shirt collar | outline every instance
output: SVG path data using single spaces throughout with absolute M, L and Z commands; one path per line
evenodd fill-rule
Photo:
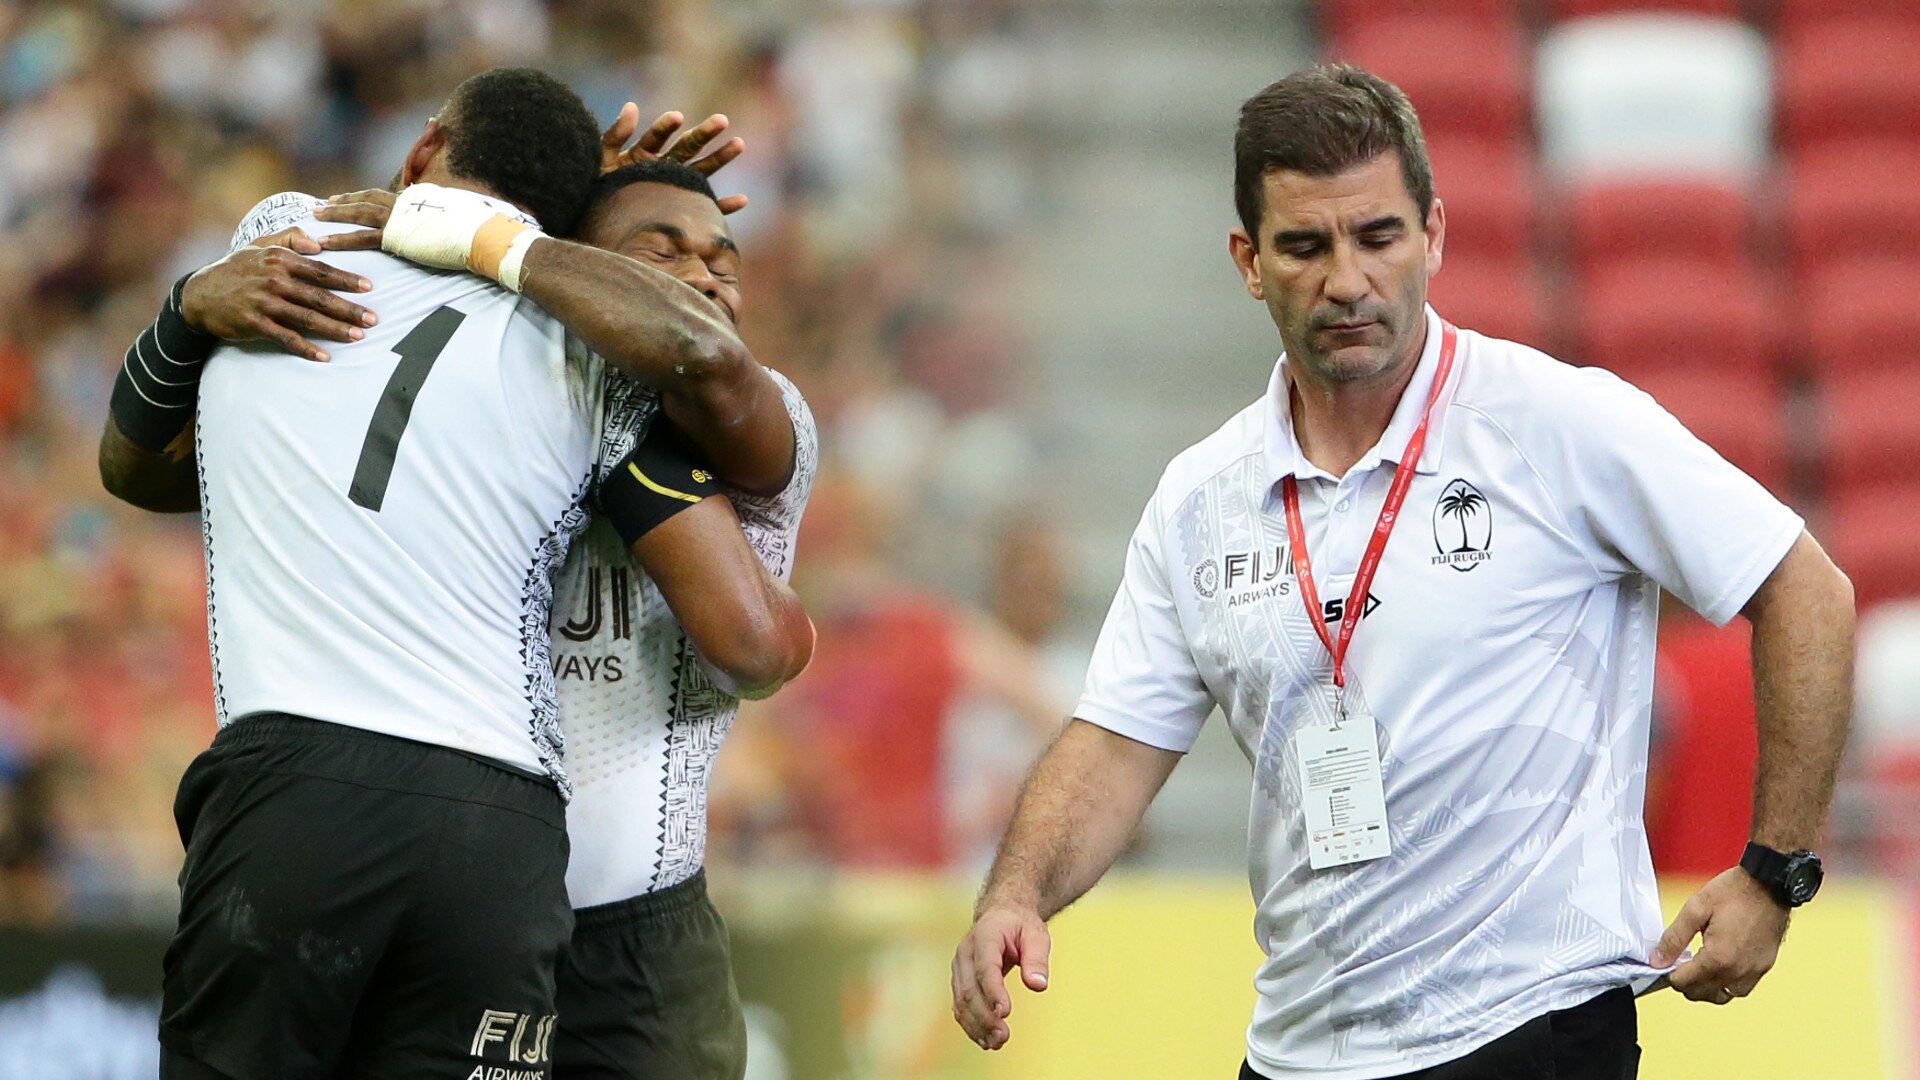
M 1389 462 L 1397 465 L 1419 422 L 1437 370 L 1443 334 L 1440 316 L 1429 306 L 1425 309 L 1426 341 L 1415 370 L 1381 438 L 1354 466 L 1354 473 L 1369 471 Z M 1339 480 L 1311 463 L 1300 449 L 1291 419 L 1290 398 L 1291 376 L 1286 355 L 1281 356 L 1270 379 L 1265 408 L 1265 458 L 1270 482 L 1276 484 L 1286 476 Z M 1426 446 L 1415 469 L 1420 474 L 1438 472 L 1443 442 L 1444 421 L 1458 380 L 1460 364 L 1457 350 L 1452 386 L 1444 388 L 1430 425 Z

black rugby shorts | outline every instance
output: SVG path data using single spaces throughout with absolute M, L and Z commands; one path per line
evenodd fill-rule
M 377 1080 L 430 1077 L 548 1080 L 555 1023 L 554 970 L 573 926 L 563 884 L 568 850 L 562 801 L 553 783 L 459 751 L 291 716 L 253 716 L 230 724 L 189 767 L 180 786 L 174 813 L 186 851 L 178 928 L 165 958 L 160 1035 L 172 1072 L 186 1078 L 194 1062 L 237 1080 Z
M 746 1066 L 745 1020 L 733 975 L 727 927 L 707 897 L 704 870 L 684 883 L 632 899 L 578 910 L 572 944 L 558 975 L 559 1030 L 554 1043 L 554 1080 L 741 1080 Z

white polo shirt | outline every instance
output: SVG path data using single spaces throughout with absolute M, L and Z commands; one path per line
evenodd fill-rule
M 1331 659 L 1307 618 L 1292 572 L 1280 480 L 1295 475 L 1318 594 L 1328 607 L 1343 604 L 1397 464 L 1432 386 L 1442 333 L 1429 308 L 1426 351 L 1380 443 L 1339 479 L 1309 464 L 1292 433 L 1284 356 L 1265 396 L 1170 463 L 1129 545 L 1123 580 L 1099 639 L 1076 717 L 1151 745 L 1184 753 L 1217 703 L 1254 767 L 1248 844 L 1257 938 L 1265 951 L 1248 1039 L 1250 1063 L 1267 1077 L 1370 1080 L 1454 1060 L 1537 1016 L 1655 973 L 1645 962 L 1663 927 L 1642 818 L 1659 587 L 1721 624 L 1738 612 L 1801 534 L 1803 520 L 1688 432 L 1648 396 L 1603 370 L 1573 368 L 1521 345 L 1461 330 L 1456 364 L 1347 657 L 1348 698 L 1377 717 L 1392 849 L 1386 858 L 1318 872 L 1309 868 L 1292 733 L 1332 722 Z

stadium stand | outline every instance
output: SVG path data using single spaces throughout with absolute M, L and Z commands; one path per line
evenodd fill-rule
M 1418 107 L 1424 129 L 1437 135 L 1470 134 L 1496 140 L 1517 141 L 1525 137 L 1528 114 L 1527 40 L 1518 24 L 1490 23 L 1444 15 L 1419 14 L 1369 20 L 1347 30 L 1332 43 L 1331 57 L 1360 65 L 1398 84 Z
M 1920 249 L 1920 201 L 1912 197 L 1915 178 L 1920 176 L 1920 140 L 1910 138 L 1820 142 L 1801 151 L 1785 163 L 1783 213 L 1786 248 L 1796 276 L 1804 281 L 1823 266 L 1865 257 L 1884 256 L 1911 259 Z
M 1780 134 L 1784 148 L 1793 153 L 1818 143 L 1861 138 L 1911 139 L 1920 128 L 1920 23 L 1908 17 L 1846 19 L 1799 22 L 1781 34 L 1777 46 Z

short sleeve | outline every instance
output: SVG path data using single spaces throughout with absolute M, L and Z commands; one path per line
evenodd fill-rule
M 1148 507 L 1128 546 L 1123 578 L 1096 643 L 1082 696 L 1074 713 L 1077 718 L 1151 746 L 1184 753 L 1192 747 L 1214 705 L 1193 660 L 1170 586 L 1158 518 L 1156 498 Z
M 820 448 L 816 422 L 804 397 L 790 380 L 771 369 L 766 369 L 780 391 L 794 434 L 795 458 L 792 473 L 785 488 L 771 495 L 761 496 L 735 491 L 728 491 L 751 542 L 775 575 L 785 578 L 792 569 L 792 537 L 796 534 L 818 470 Z
M 324 202 L 318 198 L 301 192 L 282 192 L 262 200 L 245 216 L 233 235 L 228 250 L 230 254 L 266 235 L 282 230 L 311 216 Z
M 1803 520 L 1754 480 L 1697 438 L 1650 396 L 1607 372 L 1582 370 L 1583 394 L 1552 413 L 1565 441 L 1539 463 L 1589 560 L 1606 576 L 1641 573 L 1716 624 L 1723 625 L 1737 615 L 1805 529 Z

